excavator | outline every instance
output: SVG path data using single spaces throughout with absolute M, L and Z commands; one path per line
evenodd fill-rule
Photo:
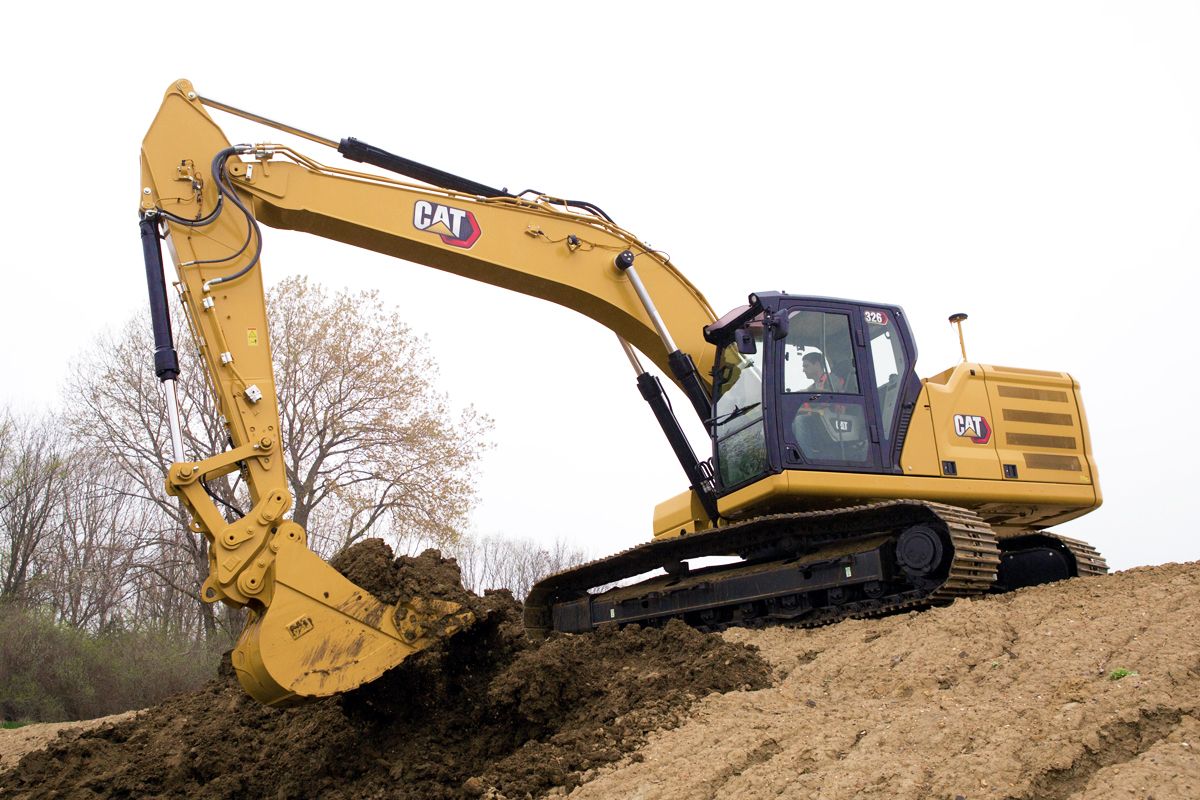
M 231 660 L 244 689 L 263 704 L 287 705 L 351 690 L 474 622 L 470 612 L 453 602 L 420 597 L 387 606 L 341 575 L 307 547 L 307 531 L 286 516 L 293 500 L 286 480 L 261 271 L 262 225 L 313 234 L 542 299 L 579 312 L 614 332 L 689 487 L 656 507 L 650 542 L 544 578 L 533 587 L 525 603 L 525 626 L 530 637 L 678 618 L 702 629 L 777 624 L 810 626 L 943 604 L 960 598 L 1108 571 L 1094 548 L 1048 529 L 1096 509 L 1102 503 L 1079 386 L 1069 373 L 968 362 L 922 380 L 915 371 L 917 350 L 904 309 L 891 304 L 760 291 L 720 318 L 666 255 L 648 246 L 591 203 L 531 190 L 513 194 L 413 161 L 354 138 L 327 139 L 199 95 L 187 80 L 170 85 L 141 148 L 140 225 L 155 345 L 154 366 L 162 387 L 174 461 L 164 483 L 189 513 L 191 531 L 208 541 L 209 569 L 200 597 L 249 610 Z M 163 240 L 175 265 L 179 303 L 199 351 L 231 447 L 190 461 L 184 453 L 176 388 L 179 376 L 162 255 Z M 231 144 L 208 110 L 237 115 L 337 151 L 345 161 L 328 166 L 284 144 Z M 676 385 L 711 439 L 711 456 L 697 457 L 659 377 L 644 359 Z M 209 481 L 236 472 L 246 481 L 252 506 L 245 515 L 228 522 L 210 494 Z

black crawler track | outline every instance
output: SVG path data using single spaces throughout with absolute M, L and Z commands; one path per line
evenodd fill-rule
M 543 579 L 534 586 L 525 604 L 525 626 L 533 637 L 555 630 L 580 631 L 609 622 L 653 623 L 677 616 L 702 629 L 781 622 L 796 625 L 821 625 L 847 618 L 879 615 L 987 592 L 994 582 L 1000 559 L 996 539 L 989 526 L 970 511 L 937 503 L 902 500 L 834 510 L 766 516 L 701 533 L 648 543 Z M 906 575 L 895 561 L 895 542 L 902 533 L 920 525 L 936 533 L 943 556 L 927 575 Z M 749 561 L 676 576 L 666 576 L 597 595 L 588 595 L 587 590 L 691 559 L 719 554 L 740 554 Z
M 1055 534 L 1054 537 L 1068 548 L 1074 557 L 1078 576 L 1083 577 L 1108 574 L 1108 567 L 1106 561 L 1095 548 L 1082 541 Z
M 807 627 L 937 605 L 995 590 L 1001 548 L 989 525 L 969 510 L 936 503 L 900 500 L 848 508 L 761 517 L 702 533 L 651 542 L 543 579 L 534 586 L 525 603 L 525 625 L 531 636 L 541 636 L 553 630 L 580 632 L 605 624 L 655 624 L 676 616 L 699 628 L 715 630 L 734 625 L 784 624 Z M 942 556 L 928 571 L 905 570 L 895 552 L 900 535 L 920 527 L 937 537 Z M 1105 574 L 1108 566 L 1095 550 L 1081 541 L 1042 532 L 1042 539 L 1054 539 L 1071 552 L 1078 576 Z M 671 568 L 689 559 L 722 554 L 741 554 L 743 562 L 689 572 Z M 601 593 L 587 594 L 589 590 L 664 567 L 672 573 Z

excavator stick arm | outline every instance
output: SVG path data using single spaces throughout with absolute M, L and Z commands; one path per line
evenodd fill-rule
M 456 605 L 418 598 L 397 609 L 382 606 L 308 550 L 306 531 L 286 516 L 292 504 L 285 468 L 261 270 L 262 225 L 303 231 L 551 301 L 595 319 L 641 351 L 684 387 L 704 418 L 713 357 L 701 331 L 716 318 L 706 300 L 667 260 L 589 205 L 540 196 L 517 197 L 456 178 L 440 187 L 325 165 L 281 145 L 232 145 L 207 111 L 204 103 L 247 115 L 200 97 L 189 82 L 180 80 L 169 88 L 141 147 L 141 225 L 156 344 L 156 373 L 165 381 L 175 460 L 167 476 L 167 493 L 178 497 L 191 517 L 191 531 L 208 539 L 210 572 L 201 589 L 203 600 L 249 608 L 251 616 L 233 657 L 243 687 L 265 703 L 280 704 L 342 691 L 373 679 L 419 649 L 470 624 L 470 613 Z M 177 373 L 158 241 L 164 237 L 176 269 L 178 292 L 232 446 L 228 451 L 188 462 L 183 452 L 173 384 Z M 210 498 L 204 482 L 238 469 L 246 481 L 252 507 L 246 516 L 229 522 Z M 362 160 L 389 166 L 397 158 L 352 140 L 319 140 Z M 429 180 L 443 174 L 418 165 Z M 660 299 L 661 315 L 647 295 Z
M 179 498 L 191 518 L 190 530 L 208 539 L 209 573 L 201 588 L 201 599 L 250 609 L 250 619 L 233 653 L 234 665 L 246 691 L 266 704 L 283 705 L 344 691 L 369 681 L 415 652 L 471 623 L 471 615 L 458 605 L 416 600 L 400 606 L 386 606 L 346 579 L 308 549 L 305 530 L 285 516 L 292 506 L 283 460 L 280 427 L 259 258 L 262 237 L 250 205 L 226 182 L 240 171 L 237 152 L 198 104 L 188 85 L 182 83 L 169 91 L 143 146 L 141 224 L 156 343 L 156 370 L 173 400 L 178 367 L 171 335 L 159 238 L 164 236 L 175 265 L 184 313 L 198 345 L 220 415 L 233 447 L 195 462 L 184 460 L 177 413 L 169 402 L 175 460 L 166 477 L 166 492 Z M 246 481 L 252 506 L 245 516 L 229 522 L 209 497 L 205 481 L 239 470 Z

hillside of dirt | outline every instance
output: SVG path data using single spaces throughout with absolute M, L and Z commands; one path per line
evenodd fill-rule
M 807 630 L 782 628 L 703 635 L 679 625 L 553 639 L 535 648 L 519 635 L 519 606 L 504 593 L 468 600 L 484 621 L 442 650 L 413 658 L 377 683 L 344 697 L 287 712 L 259 708 L 224 674 L 202 690 L 32 754 L 0 779 L 0 797 L 317 797 L 482 798 L 569 797 L 575 800 L 822 798 L 1088 800 L 1200 798 L 1200 563 L 1151 567 L 967 601 L 931 611 Z M 341 568 L 380 595 L 422 589 L 420 574 L 444 583 L 454 566 L 430 553 L 410 563 L 376 548 Z
M 330 563 L 386 602 L 418 595 L 454 600 L 469 606 L 479 622 L 441 645 L 412 656 L 380 679 L 356 691 L 295 709 L 277 710 L 261 706 L 243 693 L 227 660 L 220 675 L 196 692 L 177 696 L 130 719 L 60 739 L 22 759 L 15 769 L 0 775 L 0 797 L 389 798 L 436 800 L 493 796 L 519 798 L 577 784 L 583 775 L 620 759 L 644 743 L 647 732 L 679 723 L 690 706 L 709 693 L 756 689 L 769 686 L 771 669 L 751 648 L 697 632 L 680 623 L 653 630 L 609 630 L 595 636 L 553 638 L 535 648 L 524 638 L 520 605 L 506 591 L 477 597 L 462 588 L 457 565 L 434 552 L 396 559 L 381 541 L 360 544 Z
M 85 731 L 104 725 L 113 724 L 132 717 L 137 712 L 131 711 L 96 719 L 72 722 L 40 723 L 27 725 L 17 728 L 0 730 L 0 773 L 14 767 L 24 755 L 44 748 L 57 740 L 72 741 Z
M 730 631 L 726 640 L 755 645 L 777 669 L 777 683 L 764 691 L 706 698 L 683 726 L 657 735 L 639 752 L 570 795 L 572 800 L 708 798 L 859 798 L 975 800 L 1108 800 L 1118 798 L 1181 800 L 1200 797 L 1200 563 L 1140 568 L 1117 574 L 1033 588 L 900 617 L 845 623 L 815 630 Z

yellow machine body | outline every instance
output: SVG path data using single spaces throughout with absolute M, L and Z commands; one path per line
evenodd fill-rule
M 616 332 L 638 374 L 643 394 L 650 401 L 655 382 L 639 365 L 639 352 L 674 379 L 705 419 L 717 353 L 707 336 L 718 321 L 704 296 L 666 259 L 592 207 L 545 196 L 489 195 L 324 165 L 281 144 L 231 146 L 205 105 L 241 113 L 202 98 L 186 80 L 171 85 L 142 145 L 140 209 L 166 240 L 178 277 L 176 286 L 232 448 L 192 462 L 178 457 L 165 482 L 190 513 L 192 531 L 208 539 L 210 573 L 202 588 L 202 599 L 250 609 L 250 616 L 233 658 L 245 690 L 265 703 L 281 705 L 341 692 L 373 679 L 415 652 L 472 624 L 471 613 L 455 605 L 417 597 L 400 607 L 385 606 L 336 572 L 307 548 L 307 532 L 286 517 L 292 503 L 281 455 L 282 443 L 259 258 L 258 224 L 306 232 L 557 303 L 585 315 Z M 659 539 L 712 530 L 769 514 L 841 507 L 896 498 L 933 501 L 971 510 L 1002 536 L 1040 529 L 1095 509 L 1101 501 L 1078 385 L 1064 373 L 964 363 L 924 381 L 908 427 L 898 473 L 783 469 L 721 495 L 694 490 L 715 478 L 693 462 L 692 488 L 657 507 L 653 531 Z M 203 482 L 239 470 L 254 504 L 245 517 L 229 523 L 208 496 Z M 662 424 L 686 471 L 689 447 Z
M 1102 500 L 1078 383 L 1067 373 L 986 365 L 964 362 L 924 381 L 900 457 L 903 474 L 893 476 L 851 472 L 784 471 L 720 498 L 719 505 L 722 516 L 730 521 L 767 513 L 837 508 L 903 497 L 949 504 L 976 511 L 1002 538 L 1066 522 L 1100 507 Z M 653 526 L 656 539 L 712 528 L 691 490 L 672 498 L 656 507 Z M 986 439 L 974 427 L 987 424 Z M 963 416 L 964 408 L 978 413 Z

